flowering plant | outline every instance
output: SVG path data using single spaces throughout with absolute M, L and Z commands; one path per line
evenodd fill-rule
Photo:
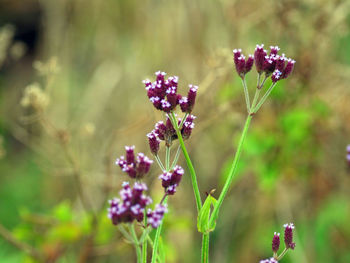
M 150 150 L 161 171 L 159 178 L 164 189 L 164 194 L 153 210 L 149 207 L 153 200 L 143 192 L 147 192 L 147 186 L 142 182 L 142 178 L 148 174 L 153 161 L 141 152 L 135 157 L 135 146 L 126 146 L 126 154 L 116 160 L 116 164 L 132 179 L 136 181 L 132 188 L 129 182 L 123 182 L 120 198 L 115 198 L 109 201 L 108 216 L 114 225 L 118 226 L 127 239 L 134 244 L 136 250 L 138 262 L 147 262 L 147 246 L 149 242 L 152 246 L 152 262 L 163 262 L 158 253 L 159 238 L 161 234 L 163 219 L 167 211 L 168 197 L 175 194 L 185 172 L 177 163 L 181 150 L 185 159 L 190 175 L 198 214 L 197 219 L 197 227 L 202 236 L 202 262 L 209 262 L 209 240 L 210 232 L 214 231 L 220 208 L 231 185 L 237 169 L 238 164 L 250 123 L 253 117 L 259 110 L 280 80 L 288 78 L 293 70 L 295 61 L 286 57 L 284 54 L 278 55 L 279 50 L 278 46 L 271 46 L 269 54 L 261 45 L 257 45 L 254 54 L 246 58 L 240 49 L 233 50 L 233 58 L 236 70 L 242 82 L 247 110 L 247 117 L 232 165 L 220 195 L 217 199 L 210 194 L 202 201 L 195 170 L 185 145 L 184 141 L 190 138 L 194 125 L 195 116 L 191 114 L 196 102 L 198 87 L 190 84 L 187 96 L 183 96 L 178 93 L 178 76 L 172 76 L 166 78 L 166 73 L 159 71 L 155 73 L 156 77 L 154 82 L 147 80 L 143 81 L 150 101 L 156 109 L 164 113 L 165 120 L 156 123 L 154 128 L 147 136 Z M 285 228 L 284 239 L 286 247 L 280 255 L 277 254 L 280 243 L 279 234 L 275 233 L 272 244 L 273 258 L 261 261 L 261 263 L 276 262 L 282 258 L 289 249 L 294 249 L 293 234 L 294 224 L 287 224 Z M 258 76 L 255 94 L 251 103 L 245 76 L 252 70 L 254 63 Z M 134 221 L 138 221 L 142 229 L 142 235 L 138 237 L 134 228 Z M 164 141 L 165 150 L 164 163 L 159 155 L 159 151 L 162 141 Z M 171 148 L 178 139 L 179 145 L 173 158 L 171 158 Z M 259 96 L 269 78 L 271 80 L 271 84 L 262 97 Z M 157 229 L 153 240 L 148 236 L 152 228 Z M 178 104 L 182 114 L 181 118 L 176 113 Z M 123 223 L 127 223 L 128 231 L 124 227 Z

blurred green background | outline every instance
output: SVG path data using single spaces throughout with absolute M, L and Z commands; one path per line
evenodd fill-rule
M 19 246 L 30 245 L 19 250 L 0 236 L 0 262 L 37 262 L 25 252 L 45 254 L 46 262 L 136 262 L 133 248 L 110 223 L 106 216 L 106 199 L 117 195 L 122 181 L 128 180 L 114 164 L 114 159 L 124 153 L 124 145 L 136 144 L 136 150 L 150 155 L 145 136 L 162 116 L 148 101 L 141 81 L 161 70 L 180 77 L 180 90 L 183 94 L 190 83 L 200 85 L 199 94 L 194 113 L 197 117 L 195 130 L 187 144 L 196 169 L 202 195 L 214 188 L 220 190 L 232 160 L 246 114 L 241 83 L 233 68 L 232 49 L 241 47 L 246 55 L 253 52 L 256 44 L 278 45 L 287 56 L 296 60 L 296 68 L 289 80 L 281 81 L 267 102 L 253 120 L 244 149 L 238 175 L 222 209 L 216 230 L 211 235 L 210 262 L 256 262 L 271 255 L 271 242 L 274 231 L 283 231 L 282 224 L 293 221 L 296 226 L 296 249 L 281 261 L 285 263 L 346 263 L 350 262 L 350 170 L 345 158 L 345 148 L 350 142 L 350 1 L 344 0 L 232 0 L 177 0 L 107 0 L 101 1 L 83 0 L 0 0 L 0 212 L 1 232 L 15 237 Z M 162 241 L 168 262 L 199 262 L 201 237 L 196 229 L 195 204 L 189 177 L 185 176 L 176 195 L 170 199 L 170 213 L 166 216 Z M 151 195 L 157 200 L 163 194 L 157 177 L 159 171 L 154 167 L 148 181 Z M 97 224 L 78 199 L 80 190 L 89 202 L 88 206 L 99 212 Z M 256 75 L 251 72 L 247 79 L 253 93 Z M 77 188 L 76 179 L 81 179 L 82 189 Z M 185 167 L 184 159 L 180 156 L 180 163 Z

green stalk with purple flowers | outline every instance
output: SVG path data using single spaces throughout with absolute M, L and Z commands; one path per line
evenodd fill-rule
M 164 253 L 160 249 L 159 243 L 162 233 L 163 223 L 169 197 L 175 194 L 184 174 L 184 169 L 177 164 L 181 150 L 188 168 L 190 178 L 192 185 L 197 213 L 197 229 L 202 235 L 201 263 L 209 263 L 209 256 L 210 232 L 214 232 L 220 209 L 231 186 L 236 173 L 250 124 L 254 116 L 265 102 L 279 81 L 286 78 L 291 74 L 295 62 L 283 55 L 278 55 L 279 48 L 272 46 L 269 53 L 263 49 L 263 45 L 257 45 L 255 52 L 246 59 L 241 50 L 235 49 L 233 57 L 236 70 L 242 82 L 247 111 L 247 116 L 232 164 L 223 187 L 217 199 L 209 193 L 203 203 L 201 197 L 195 169 L 185 145 L 185 140 L 189 139 L 193 130 L 195 117 L 192 113 L 196 100 L 198 87 L 191 84 L 186 97 L 178 94 L 178 77 L 172 76 L 165 78 L 166 73 L 158 71 L 154 83 L 147 79 L 143 82 L 147 91 L 147 95 L 154 107 L 164 113 L 165 121 L 157 122 L 154 129 L 147 135 L 150 149 L 161 171 L 159 178 L 164 191 L 164 196 L 153 210 L 149 207 L 152 199 L 144 194 L 148 187 L 142 182 L 142 178 L 147 174 L 153 161 L 140 152 L 135 158 L 134 146 L 127 146 L 125 155 L 116 160 L 116 164 L 132 179 L 137 180 L 132 188 L 128 182 L 123 183 L 123 188 L 120 193 L 120 199 L 116 198 L 110 201 L 109 217 L 115 225 L 124 223 L 129 225 L 130 232 L 123 233 L 126 237 L 131 237 L 135 246 L 137 254 L 137 262 L 147 263 L 147 244 L 151 243 L 152 249 L 151 263 L 165 262 Z M 293 234 L 294 225 L 286 225 L 285 238 L 286 249 L 278 256 L 277 252 L 279 247 L 279 234 L 273 236 L 273 258 L 260 262 L 273 263 L 282 258 L 288 249 L 294 249 Z M 251 70 L 254 64 L 258 75 L 257 83 L 253 100 L 251 100 L 246 80 L 246 76 Z M 140 239 L 134 229 L 133 221 L 138 221 L 141 226 L 142 234 Z M 165 145 L 164 165 L 159 154 L 162 140 Z M 171 149 L 176 141 L 178 141 L 177 150 L 172 159 Z M 179 118 L 176 113 L 176 109 L 179 104 L 183 116 Z M 264 86 L 269 78 L 272 83 L 266 91 Z M 149 235 L 153 227 L 155 233 L 153 241 Z M 264 95 L 260 98 L 260 93 L 265 91 Z

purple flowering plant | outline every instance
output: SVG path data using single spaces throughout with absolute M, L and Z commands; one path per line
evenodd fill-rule
M 125 155 L 117 159 L 116 163 L 121 169 L 135 183 L 124 182 L 118 198 L 113 199 L 109 201 L 108 216 L 113 224 L 117 226 L 127 239 L 136 246 L 137 262 L 146 263 L 148 258 L 147 253 L 147 245 L 151 244 L 152 249 L 151 262 L 163 262 L 158 251 L 163 219 L 167 212 L 168 197 L 174 195 L 183 177 L 186 177 L 184 169 L 177 164 L 181 151 L 186 162 L 193 189 L 198 214 L 197 219 L 197 227 L 202 236 L 201 263 L 209 262 L 209 242 L 210 232 L 214 231 L 219 215 L 219 211 L 236 173 L 237 167 L 251 120 L 264 103 L 278 82 L 289 77 L 293 70 L 295 61 L 282 54 L 278 54 L 279 50 L 278 46 L 271 46 L 269 51 L 265 50 L 263 45 L 257 45 L 254 53 L 246 58 L 240 49 L 233 50 L 233 57 L 235 68 L 242 82 L 247 110 L 247 116 L 235 156 L 226 180 L 218 198 L 214 197 L 208 193 L 204 201 L 201 197 L 195 170 L 185 145 L 185 140 L 189 139 L 195 126 L 194 122 L 196 118 L 192 113 L 196 102 L 198 87 L 194 85 L 189 85 L 187 95 L 183 96 L 178 93 L 178 76 L 166 76 L 165 72 L 159 71 L 155 73 L 156 77 L 154 81 L 148 80 L 143 81 L 149 100 L 156 110 L 163 112 L 165 119 L 156 123 L 153 130 L 147 134 L 150 152 L 160 169 L 159 175 L 160 185 L 164 190 L 164 196 L 152 207 L 153 200 L 147 194 L 147 186 L 142 180 L 149 172 L 153 161 L 143 153 L 135 154 L 135 146 L 125 146 Z M 278 262 L 286 253 L 290 249 L 294 250 L 293 234 L 294 224 L 286 224 L 284 235 L 285 249 L 278 255 L 280 244 L 280 234 L 274 233 L 272 244 L 273 257 L 259 262 Z M 251 72 L 254 65 L 257 72 L 257 83 L 252 103 L 246 80 L 246 75 Z M 143 233 L 139 237 L 135 230 L 135 221 Z M 161 157 L 158 152 L 163 145 L 165 149 L 165 156 Z M 153 240 L 149 234 L 152 229 L 157 229 Z M 177 151 L 172 155 L 171 148 L 178 143 Z M 265 83 L 270 78 L 271 86 L 265 89 Z M 261 92 L 265 93 L 260 96 Z

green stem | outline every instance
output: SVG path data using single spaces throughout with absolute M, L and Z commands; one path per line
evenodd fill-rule
M 256 106 L 253 110 L 254 113 L 256 113 L 260 108 L 266 100 L 272 91 L 276 84 L 277 83 L 275 83 L 271 84 L 271 85 L 267 91 Z
M 287 252 L 288 250 L 286 247 L 278 257 L 277 259 L 278 261 L 282 259 Z
M 198 213 L 199 212 L 202 206 L 200 195 L 196 174 L 190 158 L 184 143 L 178 124 L 176 120 L 175 114 L 172 112 L 169 116 L 172 123 L 175 128 L 179 141 L 184 157 L 190 173 L 192 185 L 195 197 L 197 209 Z
M 202 240 L 201 261 L 203 263 L 209 263 L 209 236 L 210 234 L 208 233 L 204 234 L 204 232 L 202 236 Z
M 257 100 L 258 100 L 261 89 L 259 88 L 257 88 L 255 93 L 254 97 L 250 110 L 250 114 L 254 113 L 254 111 L 253 111 L 257 102 Z
M 155 263 L 158 256 L 158 249 L 160 234 L 161 232 L 164 219 L 164 216 L 161 222 L 156 231 L 156 233 L 153 244 L 152 259 L 151 263 Z M 164 205 L 166 205 L 167 200 L 167 196 L 164 201 Z
M 242 79 L 242 83 L 244 88 L 244 93 L 246 102 L 247 110 L 248 114 L 250 111 L 250 101 L 249 94 L 245 79 L 245 75 Z
M 179 145 L 177 149 L 176 154 L 172 163 L 170 170 L 172 170 L 175 166 L 179 158 L 181 148 L 180 145 Z
M 142 247 L 142 263 L 147 263 L 147 242 L 148 242 L 146 237 L 144 237 L 144 239 Z M 143 230 L 145 231 L 147 236 L 148 236 L 147 230 L 148 232 L 147 225 L 147 213 L 145 208 L 144 217 L 144 224 L 146 228 Z
M 166 152 L 165 161 L 165 165 L 166 171 L 169 171 L 170 167 L 170 147 L 166 146 Z
M 221 193 L 213 210 L 212 216 L 211 216 L 209 225 L 213 225 L 218 215 L 219 211 L 219 210 L 228 191 L 231 185 L 236 172 L 241 153 L 243 148 L 243 144 L 247 134 L 250 125 L 251 119 L 252 121 L 253 116 L 249 114 L 247 117 L 243 130 L 234 159 L 231 168 L 229 172 L 228 178 L 227 178 Z
M 137 257 L 137 263 L 141 263 L 141 249 L 139 244 L 139 240 L 138 239 L 134 228 L 134 224 L 130 224 L 129 227 L 134 243 L 135 248 Z
M 155 158 L 158 164 L 162 171 L 165 171 L 165 168 L 160 159 L 158 155 L 155 155 Z

